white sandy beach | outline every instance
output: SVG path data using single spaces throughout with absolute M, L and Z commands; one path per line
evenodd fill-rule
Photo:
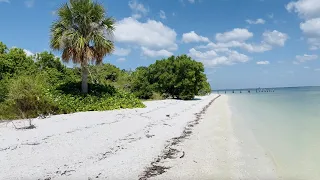
M 240 130 L 241 133 L 247 135 L 242 135 L 241 138 L 234 132 L 234 125 L 231 119 L 232 114 L 229 107 L 228 100 L 228 96 L 223 95 L 218 99 L 208 108 L 207 112 L 203 117 L 199 125 L 194 128 L 191 136 L 182 143 L 176 146 L 172 147 L 180 152 L 184 152 L 184 158 L 177 157 L 165 160 L 160 165 L 167 167 L 172 167 L 167 172 L 153 178 L 158 180 L 167 179 L 177 179 L 190 180 L 194 179 L 209 180 L 213 179 L 224 180 L 259 180 L 274 180 L 278 179 L 275 166 L 268 154 L 255 141 L 254 136 L 248 132 L 241 132 L 248 130 L 244 128 Z M 239 129 L 244 127 L 235 127 Z
M 210 95 L 191 101 L 168 100 L 144 102 L 148 107 L 143 109 L 122 110 L 99 112 L 89 112 L 55 116 L 45 119 L 36 119 L 32 121 L 38 128 L 29 130 L 16 130 L 11 123 L 0 123 L 0 179 L 113 179 L 225 179 L 276 179 L 276 173 L 272 162 L 257 145 L 251 148 L 252 155 L 247 154 L 241 142 L 234 133 L 232 123 L 230 119 L 231 114 L 228 105 L 228 96 L 221 96 L 213 102 L 217 95 Z M 14 123 L 20 127 L 28 123 L 25 121 L 18 121 Z M 207 105 L 212 102 L 211 106 Z

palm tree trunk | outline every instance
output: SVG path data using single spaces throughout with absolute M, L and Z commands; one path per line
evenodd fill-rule
M 88 92 L 88 66 L 86 60 L 85 62 L 81 64 L 82 72 L 82 92 L 83 94 L 87 94 Z

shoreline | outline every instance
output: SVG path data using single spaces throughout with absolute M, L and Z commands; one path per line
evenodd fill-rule
M 199 125 L 196 126 L 190 138 L 174 148 L 184 153 L 184 158 L 175 157 L 162 162 L 162 166 L 170 167 L 167 172 L 155 177 L 151 178 L 152 180 L 173 179 L 231 179 L 229 180 L 238 179 L 279 179 L 274 163 L 269 158 L 264 149 L 255 141 L 255 137 L 249 133 L 239 136 L 239 133 L 243 133 L 243 131 L 248 131 L 247 127 L 238 127 L 233 121 L 232 116 L 233 116 L 228 103 L 228 95 L 221 95 L 214 104 L 208 108 L 208 110 L 204 115 Z M 235 128 L 241 130 L 236 132 Z

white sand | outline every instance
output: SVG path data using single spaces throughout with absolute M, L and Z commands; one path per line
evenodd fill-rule
M 0 123 L 0 179 L 77 179 L 81 180 L 96 179 L 126 180 L 137 179 L 200 179 L 216 179 L 220 180 L 231 179 L 265 179 L 272 180 L 277 178 L 273 163 L 264 151 L 254 140 L 253 135 L 248 132 L 241 131 L 241 127 L 237 127 L 237 131 L 249 136 L 237 136 L 235 132 L 228 103 L 228 96 L 220 96 L 211 106 L 207 106 L 217 95 L 211 95 L 192 101 L 186 101 L 170 100 L 145 102 L 147 108 L 141 109 L 78 113 L 69 115 L 60 115 L 40 120 L 36 118 L 33 122 L 38 128 L 30 130 L 15 130 L 11 123 Z M 29 124 L 25 121 L 14 122 L 19 127 Z M 208 113 L 199 112 L 206 108 Z
M 11 123 L 0 123 L 0 179 L 8 180 L 13 179 L 96 179 L 137 179 L 143 175 L 145 170 L 156 157 L 160 155 L 171 138 L 180 136 L 187 123 L 195 119 L 195 114 L 202 110 L 216 95 L 210 95 L 194 101 L 187 101 L 169 100 L 145 102 L 147 108 L 141 109 L 108 111 L 106 112 L 89 112 L 55 116 L 45 119 L 36 119 L 32 122 L 38 128 L 29 130 L 16 130 Z M 15 121 L 16 126 L 20 127 L 29 123 L 26 121 Z M 207 150 L 203 149 L 201 153 Z
M 244 180 L 252 180 L 256 179 L 265 180 L 278 180 L 274 164 L 264 151 L 254 140 L 252 134 L 244 139 L 239 139 L 235 133 L 231 117 L 232 115 L 229 108 L 227 96 L 222 95 L 209 108 L 198 126 L 193 129 L 193 133 L 190 138 L 179 144 L 171 147 L 181 152 L 172 159 L 167 159 L 162 161 L 157 165 L 168 167 L 172 167 L 167 172 L 150 179 L 181 179 L 185 180 L 198 179 L 204 180 L 207 179 L 228 180 L 226 179 L 235 180 L 241 179 Z M 248 147 L 244 147 L 249 144 L 251 145 Z M 181 154 L 184 155 L 182 159 Z

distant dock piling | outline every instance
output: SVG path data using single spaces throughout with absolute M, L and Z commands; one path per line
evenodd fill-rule
M 255 88 L 257 89 L 251 88 L 253 89 L 233 89 L 223 90 L 215 91 L 219 94 L 221 93 L 219 92 L 226 94 L 229 92 L 233 94 L 241 93 L 239 94 L 241 94 L 246 92 L 250 94 L 255 91 L 257 93 L 270 93 L 275 92 L 275 89 L 267 88 Z

